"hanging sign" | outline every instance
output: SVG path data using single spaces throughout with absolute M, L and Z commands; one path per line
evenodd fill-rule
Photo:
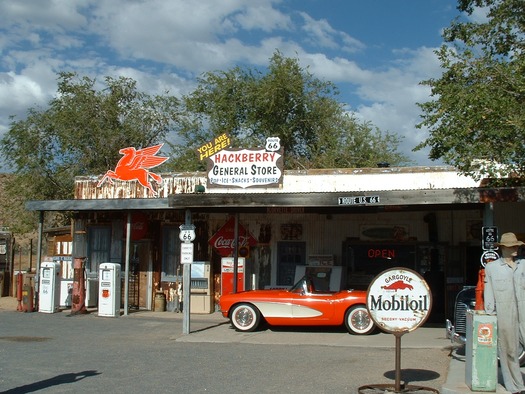
M 338 205 L 355 205 L 374 204 L 378 204 L 380 203 L 380 199 L 379 195 L 375 195 L 373 196 L 362 196 L 342 197 L 338 197 Z
M 223 257 L 229 257 L 234 255 L 234 233 L 235 219 L 233 216 L 209 239 L 209 244 Z M 246 228 L 239 223 L 238 230 L 239 249 L 251 247 L 257 245 L 257 241 Z
M 412 331 L 424 323 L 428 317 L 431 309 L 432 301 L 431 293 L 428 285 L 424 279 L 416 272 L 407 268 L 397 267 L 382 272 L 372 281 L 368 289 L 367 296 L 367 307 L 371 317 L 377 325 L 387 332 L 394 333 L 403 333 Z
M 148 231 L 148 218 L 146 214 L 140 213 L 133 213 L 131 216 L 131 230 L 130 234 L 131 240 L 136 241 L 143 239 L 147 235 Z M 124 223 L 124 235 L 126 232 L 127 223 Z

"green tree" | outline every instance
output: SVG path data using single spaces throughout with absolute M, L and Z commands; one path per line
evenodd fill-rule
M 431 136 L 414 149 L 430 147 L 429 158 L 442 159 L 447 163 L 456 166 L 462 173 L 479 178 L 485 176 L 492 178 L 515 176 L 518 181 L 524 178 L 525 162 L 525 2 L 521 0 L 459 0 L 458 9 L 470 15 L 478 7 L 486 7 L 487 20 L 481 23 L 453 21 L 443 34 L 446 43 L 436 52 L 445 71 L 439 79 L 428 79 L 422 83 L 431 87 L 433 100 L 420 104 L 423 114 L 419 127 L 427 126 Z
M 287 58 L 277 52 L 272 55 L 266 74 L 254 68 L 236 67 L 228 71 L 208 72 L 201 77 L 195 91 L 183 98 L 186 115 L 181 127 L 179 144 L 173 147 L 175 155 L 171 162 L 173 166 L 190 170 L 204 169 L 204 163 L 198 161 L 194 150 L 220 134 L 229 133 L 233 146 L 248 148 L 262 146 L 268 137 L 279 137 L 285 152 L 285 168 L 292 169 L 375 166 L 379 162 L 385 161 L 396 165 L 409 163 L 408 159 L 396 150 L 400 139 L 395 135 L 382 132 L 367 122 L 359 122 L 344 110 L 344 106 L 334 98 L 338 95 L 337 88 L 332 83 L 319 80 L 300 66 L 297 59 Z
M 17 230 L 27 230 L 33 221 L 20 204 L 20 195 L 25 199 L 67 199 L 73 196 L 75 176 L 101 174 L 114 167 L 120 158 L 119 149 L 130 146 L 143 147 L 164 142 L 167 135 L 174 127 L 178 119 L 179 102 L 176 98 L 166 95 L 153 97 L 138 91 L 134 79 L 105 77 L 104 85 L 100 89 L 96 88 L 96 80 L 85 77 L 80 78 L 74 73 L 59 73 L 57 93 L 46 110 L 29 109 L 24 120 L 12 120 L 10 128 L 0 142 L 4 166 L 13 170 L 15 176 L 8 180 L 4 190 L 13 202 L 12 212 L 20 212 L 17 223 L 12 225 Z

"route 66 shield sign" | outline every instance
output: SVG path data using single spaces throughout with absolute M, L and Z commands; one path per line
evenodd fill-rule
M 267 137 L 265 149 L 268 151 L 279 151 L 280 149 L 280 138 L 278 137 L 269 137 L 268 139 Z

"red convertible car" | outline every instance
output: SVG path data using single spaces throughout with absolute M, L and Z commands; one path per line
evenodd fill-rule
M 255 330 L 264 319 L 269 325 L 286 326 L 340 326 L 345 325 L 349 333 L 364 335 L 372 333 L 375 329 L 374 323 L 368 313 L 366 306 L 366 291 L 358 290 L 345 290 L 337 292 L 319 291 L 314 290 L 314 281 L 310 278 L 305 276 L 300 280 L 289 290 L 253 290 L 230 294 L 222 295 L 220 299 L 220 307 L 222 315 L 229 319 L 236 330 L 246 332 Z

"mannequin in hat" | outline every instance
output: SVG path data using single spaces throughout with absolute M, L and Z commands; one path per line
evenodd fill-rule
M 497 315 L 498 350 L 502 375 L 505 387 L 510 393 L 525 393 L 525 387 L 519 364 L 519 353 L 520 333 L 525 333 L 525 260 L 516 259 L 519 247 L 525 244 L 518 240 L 514 233 L 504 233 L 501 237 L 500 242 L 495 244 L 501 248 L 501 256 L 498 260 L 488 263 L 485 268 L 485 279 L 484 300 L 485 310 L 488 314 Z

